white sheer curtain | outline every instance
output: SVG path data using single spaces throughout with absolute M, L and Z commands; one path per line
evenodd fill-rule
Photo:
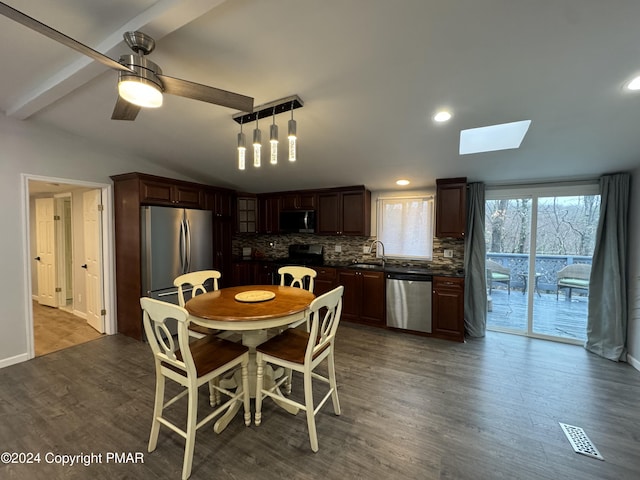
M 409 258 L 428 260 L 432 260 L 433 242 L 434 208 L 434 196 L 417 196 L 416 197 L 378 198 L 378 213 L 377 238 L 383 242 L 386 257 Z

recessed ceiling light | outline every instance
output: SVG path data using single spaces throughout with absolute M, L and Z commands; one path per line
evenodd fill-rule
M 630 81 L 627 85 L 627 89 L 635 91 L 636 90 L 640 90 L 640 76 L 638 76 Z
M 436 113 L 436 115 L 432 118 L 437 122 L 445 122 L 449 120 L 452 116 L 453 115 L 449 112 L 444 110 Z
M 524 137 L 531 123 L 531 120 L 514 122 L 464 130 L 460 131 L 460 140 L 459 151 L 460 155 L 494 151 L 519 148 Z
M 405 179 L 400 179 L 396 181 L 396 184 L 400 186 L 405 186 L 409 184 L 410 182 L 409 180 Z

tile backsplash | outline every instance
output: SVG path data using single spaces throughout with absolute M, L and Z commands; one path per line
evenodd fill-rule
M 324 236 L 304 234 L 271 235 L 259 234 L 237 234 L 233 240 L 233 256 L 242 257 L 242 248 L 251 248 L 253 258 L 275 258 L 288 256 L 288 246 L 295 243 L 304 244 L 323 244 L 325 262 L 332 263 L 366 262 L 375 260 L 375 250 L 369 254 L 363 253 L 363 247 L 369 247 L 376 237 L 356 236 Z M 429 261 L 404 259 L 388 260 L 390 264 L 396 263 L 401 264 L 406 263 L 438 269 L 456 271 L 464 268 L 464 240 L 433 238 L 433 259 Z M 445 259 L 444 254 L 445 249 L 453 250 L 453 257 Z M 336 246 L 340 251 L 336 252 Z

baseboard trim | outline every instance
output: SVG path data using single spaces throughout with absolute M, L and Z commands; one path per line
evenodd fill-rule
M 633 367 L 637 370 L 640 371 L 640 361 L 639 361 L 632 356 L 628 354 L 627 355 L 627 362 Z
M 15 356 L 0 360 L 0 369 L 3 368 L 20 363 L 24 362 L 30 359 L 27 353 L 23 354 L 17 355 Z
M 73 315 L 74 315 L 81 318 L 86 320 L 87 316 L 86 313 L 73 309 L 75 310 L 72 311 Z

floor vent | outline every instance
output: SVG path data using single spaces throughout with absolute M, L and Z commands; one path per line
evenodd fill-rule
M 604 459 L 597 449 L 590 440 L 582 428 L 562 423 L 560 425 L 573 448 L 575 452 L 581 454 L 595 458 L 604 461 Z

